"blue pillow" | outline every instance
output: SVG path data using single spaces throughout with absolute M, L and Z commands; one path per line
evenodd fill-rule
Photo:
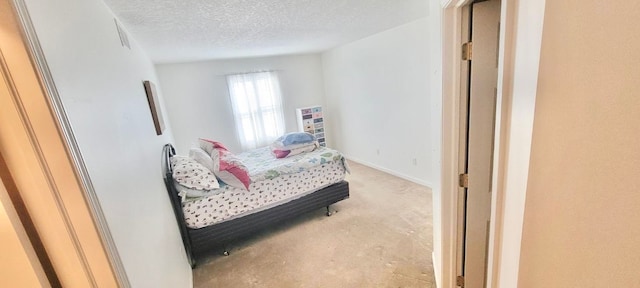
M 289 133 L 282 136 L 275 141 L 277 142 L 281 142 L 283 146 L 287 146 L 301 144 L 314 143 L 312 142 L 316 141 L 316 137 L 313 135 L 309 133 L 305 132 L 292 132 L 294 133 Z

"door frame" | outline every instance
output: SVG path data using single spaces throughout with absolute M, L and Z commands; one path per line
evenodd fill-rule
M 492 203 L 487 274 L 487 287 L 517 287 L 521 241 L 533 124 L 544 13 L 545 0 L 503 0 L 501 10 L 501 26 L 499 47 L 498 84 L 494 145 L 492 184 Z M 462 8 L 472 0 L 440 0 L 441 7 L 442 41 L 442 129 L 441 199 L 434 210 L 441 211 L 441 247 L 436 245 L 434 255 L 443 255 L 439 263 L 434 263 L 437 287 L 454 287 L 457 274 L 457 245 L 459 238 L 457 234 L 458 214 L 458 155 L 460 107 L 461 79 L 461 22 Z

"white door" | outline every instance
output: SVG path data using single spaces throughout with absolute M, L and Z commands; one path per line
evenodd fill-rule
M 468 31 L 472 45 L 471 59 L 468 63 L 467 92 L 466 98 L 461 100 L 464 105 L 463 137 L 461 153 L 464 160 L 461 164 L 461 173 L 468 174 L 467 188 L 462 191 L 463 218 L 462 231 L 464 242 L 462 246 L 462 271 L 464 279 L 464 288 L 477 288 L 486 287 L 487 248 L 490 223 L 491 201 L 491 183 L 495 113 L 497 86 L 498 46 L 500 11 L 500 0 L 490 0 L 473 2 L 469 8 Z

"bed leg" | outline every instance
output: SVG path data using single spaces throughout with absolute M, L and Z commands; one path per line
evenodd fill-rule
M 326 206 L 326 216 L 328 217 L 332 215 L 332 213 L 330 209 L 330 206 Z

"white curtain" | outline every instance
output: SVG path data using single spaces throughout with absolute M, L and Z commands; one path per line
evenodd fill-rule
M 258 73 L 252 73 L 232 75 L 227 76 L 229 90 L 235 121 L 237 134 L 243 150 L 255 149 L 269 144 L 284 133 L 285 129 L 279 81 L 277 74 L 274 72 L 260 72 Z

